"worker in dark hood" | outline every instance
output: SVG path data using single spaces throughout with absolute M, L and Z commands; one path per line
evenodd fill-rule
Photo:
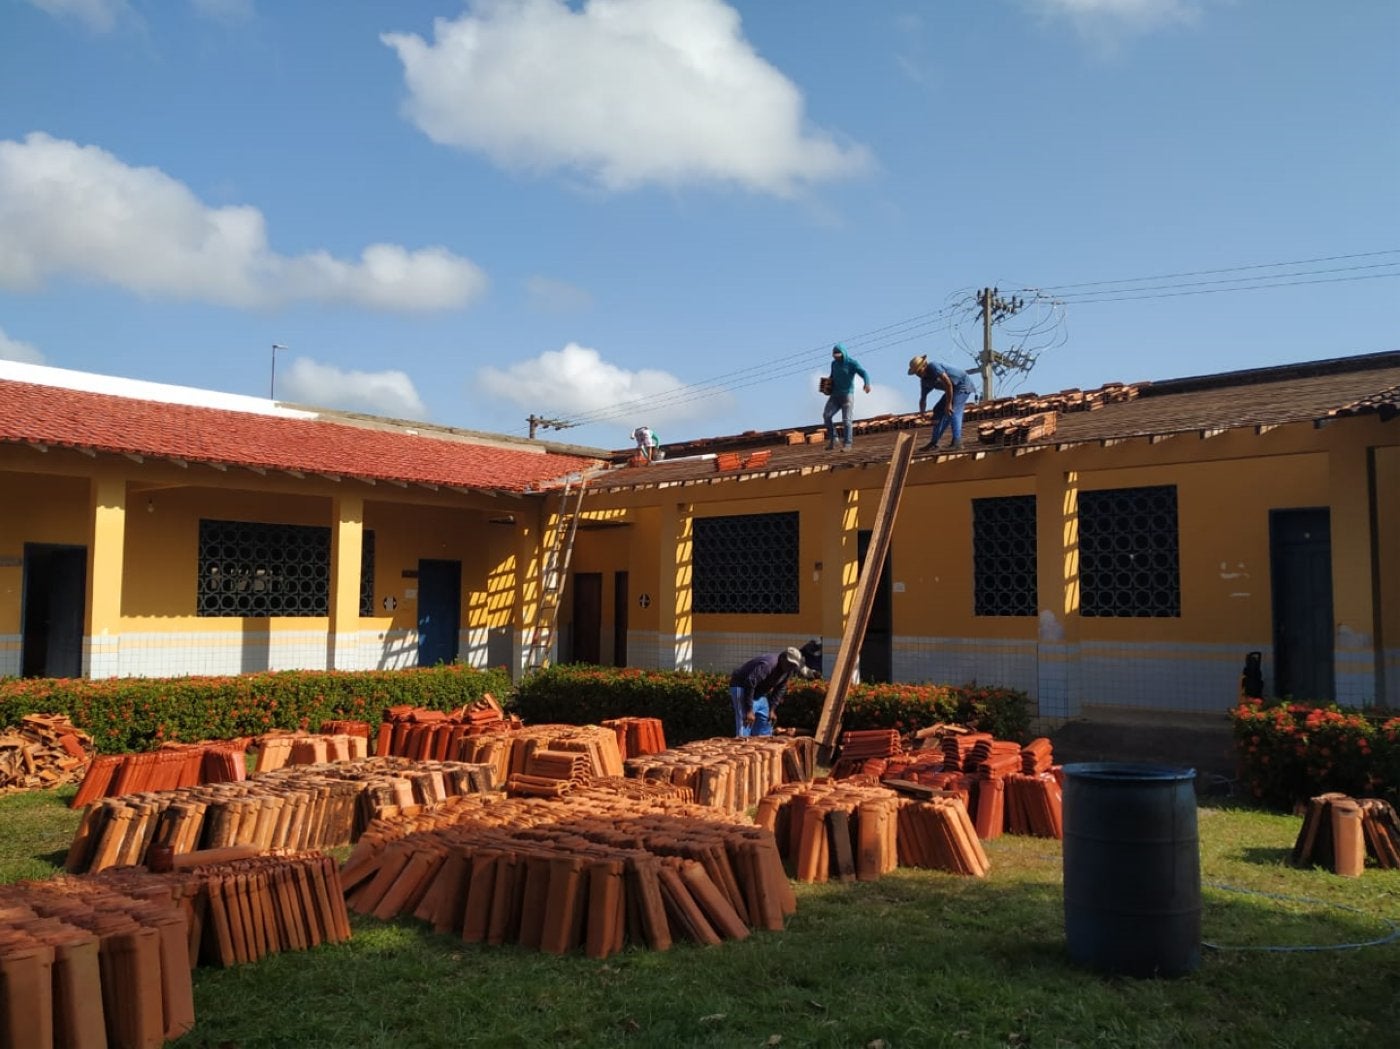
M 803 655 L 797 648 L 789 647 L 782 651 L 760 655 L 745 662 L 731 674 L 730 692 L 735 718 L 735 735 L 739 737 L 772 735 L 774 713 L 785 697 L 789 680 L 794 673 L 805 680 L 817 676 L 804 663 Z
M 869 394 L 871 389 L 869 376 L 857 360 L 848 355 L 843 344 L 837 343 L 832 350 L 832 360 L 829 378 L 826 383 L 828 396 L 823 415 L 827 441 L 827 450 L 834 450 L 837 446 L 837 436 L 833 423 L 834 415 L 841 413 L 844 440 L 841 450 L 850 451 L 853 443 L 852 419 L 854 395 L 854 379 L 859 375 L 864 381 L 864 393 Z

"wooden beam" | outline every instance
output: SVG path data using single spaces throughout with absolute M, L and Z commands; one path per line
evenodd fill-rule
M 859 572 L 852 608 L 846 622 L 841 644 L 823 705 L 817 731 L 820 761 L 829 763 L 838 738 L 846 700 L 872 610 L 878 581 L 889 550 L 900 501 L 913 457 L 913 434 L 905 432 L 897 437 L 865 560 Z

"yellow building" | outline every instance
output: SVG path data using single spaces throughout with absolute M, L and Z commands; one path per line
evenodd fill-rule
M 662 462 L 627 467 L 624 455 L 337 415 L 206 393 L 199 406 L 160 404 L 151 391 L 83 392 L 51 369 L 4 365 L 0 390 L 0 673 L 215 674 L 268 668 L 393 667 L 450 659 L 523 668 L 539 607 L 541 567 L 567 478 L 588 478 L 558 630 L 556 657 L 616 665 L 727 670 L 752 654 L 820 637 L 830 670 L 899 431 L 927 426 L 913 415 L 859 421 L 853 452 L 827 452 L 817 426 L 667 446 Z M 863 680 L 999 684 L 1027 690 L 1045 717 L 1072 717 L 1085 705 L 1218 713 L 1236 700 L 1247 654 L 1258 651 L 1266 693 L 1363 705 L 1400 703 L 1400 426 L 1400 352 L 968 406 L 964 449 L 918 454 L 904 489 L 860 662 Z

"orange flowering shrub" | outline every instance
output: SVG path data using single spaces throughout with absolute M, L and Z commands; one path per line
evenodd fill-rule
M 1291 702 L 1266 703 L 1256 698 L 1243 701 L 1231 714 L 1241 776 L 1253 796 L 1269 805 L 1288 807 L 1325 791 L 1339 791 L 1355 796 L 1395 795 L 1400 789 L 1400 716 L 1381 722 L 1361 712 L 1332 705 L 1323 706 Z

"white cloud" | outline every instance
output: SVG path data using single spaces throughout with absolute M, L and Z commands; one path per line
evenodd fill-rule
M 644 414 L 657 424 L 718 414 L 732 402 L 728 393 L 709 397 L 699 391 L 681 392 L 689 385 L 666 371 L 648 368 L 632 371 L 605 361 L 599 351 L 570 342 L 559 351 L 547 351 L 530 360 L 521 361 L 503 370 L 488 366 L 480 370 L 476 379 L 480 389 L 492 398 L 508 401 L 532 411 L 572 418 L 600 415 L 608 419 Z
M 586 311 L 593 306 L 593 298 L 588 292 L 570 283 L 541 276 L 532 276 L 526 280 L 526 290 L 531 306 L 537 310 L 550 313 L 570 313 Z
M 31 344 L 10 338 L 0 328 L 0 359 L 15 361 L 31 364 L 45 364 L 44 354 Z
M 27 0 L 31 5 L 55 17 L 71 18 L 79 22 L 91 31 L 103 33 L 112 31 L 121 19 L 132 13 L 127 0 Z
M 302 356 L 293 361 L 285 377 L 278 376 L 277 400 L 356 411 L 408 420 L 426 420 L 427 411 L 411 380 L 404 372 L 393 370 L 378 372 L 347 371 Z
M 1022 0 L 1033 9 L 1050 18 L 1064 18 L 1071 22 L 1082 36 L 1110 46 L 1121 37 L 1136 35 L 1174 24 L 1189 24 L 1196 21 L 1200 13 L 1202 0 Z
M 574 171 L 610 190 L 718 182 L 789 197 L 806 184 L 859 173 L 871 165 L 869 151 L 807 124 L 802 94 L 790 80 L 760 57 L 744 37 L 738 13 L 720 0 L 587 0 L 576 11 L 563 0 L 476 0 L 458 20 L 436 19 L 432 43 L 415 34 L 387 33 L 380 37 L 402 60 L 409 94 L 406 115 L 435 142 L 483 152 L 497 164 L 512 169 Z
M 341 303 L 386 310 L 441 310 L 463 306 L 486 291 L 486 276 L 476 264 L 439 246 L 411 251 L 396 244 L 372 244 L 354 261 L 338 260 L 322 250 L 292 257 L 269 250 L 263 213 L 251 206 L 209 208 L 184 185 L 154 167 L 130 167 L 105 150 L 35 133 L 20 142 L 0 139 L 0 288 L 39 289 L 49 277 L 79 277 L 149 296 L 195 300 L 229 306 L 267 308 L 294 302 Z

